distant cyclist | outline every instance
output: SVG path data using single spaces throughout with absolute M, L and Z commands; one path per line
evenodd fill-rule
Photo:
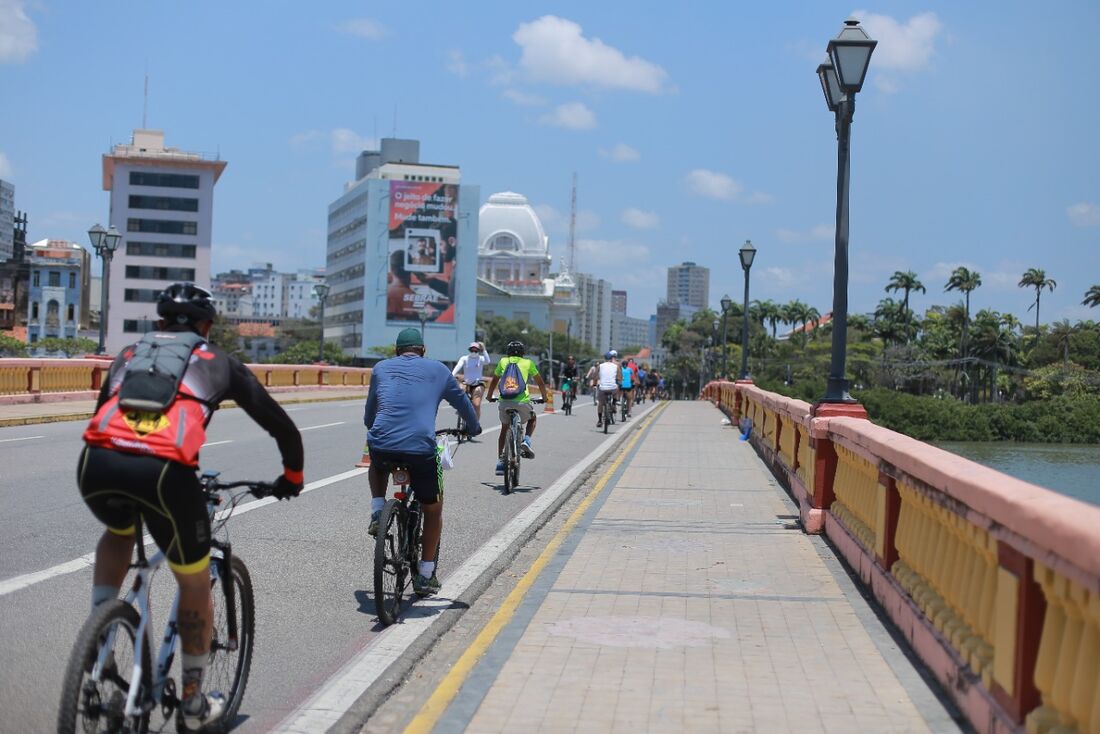
M 529 459 L 534 458 L 535 454 L 531 441 L 537 422 L 537 417 L 531 404 L 527 383 L 532 377 L 539 387 L 543 401 L 549 400 L 548 389 L 534 362 L 524 357 L 526 349 L 522 342 L 512 341 L 507 345 L 506 354 L 497 365 L 488 389 L 488 393 L 491 399 L 499 383 L 501 392 L 499 406 L 499 414 L 501 425 L 498 441 L 498 461 L 496 467 L 496 475 L 504 475 L 503 457 L 505 444 L 510 424 L 509 410 L 518 410 L 521 420 L 526 422 L 525 435 L 520 447 L 521 456 Z M 513 374 L 517 374 L 518 385 L 507 384 L 513 379 Z
M 575 400 L 577 393 L 578 368 L 574 355 L 569 355 L 566 362 L 562 367 L 561 371 L 561 375 L 563 382 L 568 382 L 570 390 L 569 390 L 571 399 Z
M 623 372 L 621 367 L 615 360 L 616 351 L 612 350 L 604 354 L 605 361 L 596 365 L 596 392 L 598 396 L 597 428 L 601 428 L 603 424 L 603 417 L 606 402 L 613 399 L 618 392 L 623 379 Z
M 452 373 L 463 385 L 467 395 L 471 400 L 479 420 L 484 387 L 484 369 L 492 365 L 492 360 L 487 354 L 484 345 L 478 342 L 472 342 L 468 348 L 468 353 L 459 359 Z
M 622 380 L 621 385 L 621 390 L 622 398 L 625 404 L 627 418 L 630 417 L 633 401 L 633 392 L 636 375 L 636 367 L 633 360 L 628 360 L 621 367 Z
M 425 359 L 425 346 L 420 330 L 407 328 L 398 333 L 395 346 L 396 356 L 380 362 L 373 368 L 364 416 L 371 462 L 368 477 L 372 494 L 369 533 L 376 536 L 381 512 L 385 504 L 388 481 L 393 467 L 408 468 L 411 488 L 424 513 L 421 560 L 413 584 L 417 596 L 429 596 L 441 588 L 436 575 L 436 561 L 442 526 L 443 475 L 438 458 L 435 435 L 436 416 L 441 401 L 446 400 L 465 420 L 470 436 L 481 434 L 481 427 L 470 400 L 441 362 Z
M 222 717 L 226 699 L 218 692 L 202 694 L 202 682 L 208 661 L 213 621 L 209 561 L 211 530 L 206 500 L 196 474 L 200 449 L 206 439 L 205 430 L 220 402 L 231 399 L 276 440 L 285 470 L 275 481 L 275 497 L 298 496 L 303 486 L 303 447 L 298 428 L 282 408 L 238 359 L 205 341 L 217 316 L 211 293 L 191 283 L 175 283 L 157 297 L 158 328 L 117 355 L 101 388 L 95 414 L 82 436 L 86 446 L 79 459 L 78 482 L 83 499 L 96 518 L 108 527 L 98 543 L 93 577 L 92 608 L 116 598 L 129 567 L 136 538 L 132 514 L 139 509 L 145 526 L 163 552 L 179 586 L 178 624 L 181 646 L 182 687 L 180 709 L 184 731 L 197 731 Z

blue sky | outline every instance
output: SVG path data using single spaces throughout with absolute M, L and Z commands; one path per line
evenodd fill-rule
M 565 253 L 571 174 L 579 175 L 578 266 L 630 291 L 630 314 L 646 317 L 663 294 L 666 266 L 689 259 L 712 268 L 711 299 L 741 294 L 736 250 L 747 237 L 758 247 L 751 297 L 806 301 L 823 312 L 830 310 L 836 163 L 835 134 L 814 73 L 828 40 L 854 11 L 879 42 L 853 124 L 851 309 L 872 311 L 894 270 L 916 270 L 930 293 L 913 295 L 914 308 L 958 300 L 941 290 L 950 270 L 961 264 L 981 271 L 984 284 L 972 297 L 973 307 L 1010 311 L 1028 323 L 1031 294 L 1015 285 L 1027 267 L 1043 267 L 1059 286 L 1043 298 L 1043 321 L 1100 316 L 1079 305 L 1086 288 L 1100 282 L 1099 2 L 877 3 L 669 3 L 608 2 L 403 4 L 374 2 L 60 2 L 56 0 L 0 0 L 0 177 L 16 183 L 16 206 L 30 212 L 30 236 L 85 240 L 89 224 L 107 219 L 108 195 L 101 190 L 100 155 L 141 125 L 143 75 L 150 75 L 148 126 L 166 130 L 168 145 L 220 154 L 230 163 L 216 191 L 213 263 L 216 271 L 264 260 L 286 270 L 323 264 L 326 208 L 352 174 L 355 152 L 394 132 L 421 140 L 422 161 L 461 165 L 464 182 L 481 185 L 482 198 L 502 189 L 522 192 L 542 211 L 556 259 Z

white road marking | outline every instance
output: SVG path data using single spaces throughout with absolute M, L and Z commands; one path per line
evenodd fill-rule
M 38 436 L 33 436 L 14 438 L 4 439 L 0 439 L 0 443 L 9 442 L 13 442 L 30 440 L 43 438 L 45 437 L 40 435 Z
M 604 440 L 596 449 L 566 472 L 540 496 L 518 514 L 447 578 L 434 598 L 418 602 L 402 615 L 401 622 L 380 633 L 366 648 L 347 663 L 272 731 L 278 734 L 313 734 L 326 731 L 339 720 L 369 687 L 425 633 L 446 609 L 470 587 L 548 507 L 552 505 L 589 466 L 600 460 L 613 445 L 628 436 L 630 431 L 620 431 Z M 656 405 L 651 404 L 637 414 L 634 424 Z
M 0 597 L 53 578 L 91 567 L 94 563 L 94 552 L 49 568 L 0 581 Z M 303 488 L 302 494 L 367 473 L 366 468 L 351 470 L 309 483 Z M 273 496 L 241 505 L 231 511 L 235 517 L 278 501 Z M 231 510 L 227 509 L 218 512 L 215 516 L 215 521 L 223 519 Z M 146 534 L 143 539 L 146 545 L 153 544 L 152 538 Z
M 232 443 L 234 440 L 224 440 L 222 441 L 210 442 L 202 444 L 202 448 Z
M 335 422 L 308 427 L 300 428 L 299 431 L 305 431 L 323 428 L 342 425 L 346 422 L 344 421 Z

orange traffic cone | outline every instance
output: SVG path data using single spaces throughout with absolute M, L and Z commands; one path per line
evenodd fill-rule
M 554 393 L 553 390 L 548 390 L 548 399 L 545 405 L 544 413 L 554 413 L 555 411 L 553 403 L 553 397 Z
M 365 444 L 364 447 L 361 459 L 354 466 L 358 468 L 364 468 L 369 467 L 371 462 L 369 452 L 369 445 Z

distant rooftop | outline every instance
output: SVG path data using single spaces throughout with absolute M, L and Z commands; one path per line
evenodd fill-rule
M 164 143 L 165 137 L 164 131 L 160 130 L 134 129 L 130 144 L 120 144 L 113 146 L 111 152 L 103 155 L 103 189 L 110 190 L 113 186 L 113 175 L 116 162 L 132 162 L 132 159 L 153 159 L 158 166 L 189 168 L 213 168 L 215 183 L 228 163 L 220 159 L 220 154 L 216 154 L 184 151 L 178 148 L 166 147 Z

